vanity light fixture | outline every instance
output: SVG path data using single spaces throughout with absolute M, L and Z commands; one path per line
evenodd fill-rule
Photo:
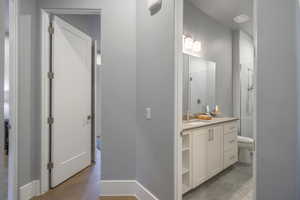
M 183 35 L 183 52 L 187 54 L 189 54 L 195 56 L 199 56 L 196 54 L 200 54 L 199 53 L 202 49 L 202 45 L 200 41 L 193 40 L 192 38 L 187 36 Z

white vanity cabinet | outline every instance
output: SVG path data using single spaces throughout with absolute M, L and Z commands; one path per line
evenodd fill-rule
M 217 174 L 223 170 L 223 126 L 214 126 L 216 127 L 209 128 L 209 134 L 207 146 L 207 177 L 209 178 Z
M 196 187 L 223 170 L 223 126 L 215 126 L 211 127 L 206 127 L 192 130 L 192 139 L 193 143 L 192 148 L 192 177 L 193 187 Z
M 237 146 L 237 121 L 230 121 L 217 124 L 209 125 L 202 127 L 198 127 L 187 130 L 183 132 L 183 179 L 183 194 L 194 188 L 200 185 L 206 181 L 237 162 L 238 155 Z
M 237 138 L 238 132 L 237 123 L 235 122 L 230 122 L 232 123 L 228 123 L 224 124 L 224 162 L 223 167 L 224 169 L 232 165 L 238 161 L 238 143 Z
M 199 185 L 204 182 L 207 178 L 207 164 L 206 166 L 208 155 L 208 147 L 209 133 L 209 129 L 205 128 L 201 129 L 199 129 L 193 130 L 191 135 L 193 143 L 192 148 L 192 176 L 192 183 L 193 183 L 192 187 Z

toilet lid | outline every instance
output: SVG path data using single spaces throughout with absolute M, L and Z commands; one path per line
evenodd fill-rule
M 238 142 L 243 143 L 252 144 L 254 141 L 254 139 L 247 137 L 238 136 Z

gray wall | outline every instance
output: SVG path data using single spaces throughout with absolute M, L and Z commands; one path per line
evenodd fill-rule
M 233 116 L 233 104 L 232 81 L 232 32 L 230 28 L 220 24 L 213 19 L 202 12 L 202 11 L 186 0 L 184 2 L 184 13 L 183 24 L 184 34 L 192 36 L 196 40 L 201 41 L 202 45 L 201 57 L 207 60 L 211 61 L 216 62 L 216 103 L 221 106 L 219 107 L 226 116 Z
M 3 148 L 4 142 L 3 137 L 4 139 L 4 128 L 3 124 L 4 118 L 4 111 L 3 107 L 4 103 L 4 48 L 5 30 L 5 17 L 4 13 L 5 7 L 4 1 L 0 1 L 0 105 L 2 105 L 0 113 L 0 122 L 1 120 L 0 127 L 0 155 L 1 153 Z
M 232 39 L 233 43 L 232 47 L 233 63 L 232 67 L 233 87 L 233 116 L 238 117 L 240 117 L 240 94 L 241 96 L 240 89 L 240 61 L 239 57 L 240 51 L 240 31 L 236 30 L 237 31 L 233 31 L 233 35 Z
M 298 188 L 300 188 L 300 144 L 300 105 L 299 107 L 300 101 L 299 103 L 300 95 L 300 56 L 297 56 L 297 94 L 298 100 L 297 98 L 298 107 L 298 111 L 297 120 L 298 130 L 297 151 L 298 155 L 297 160 L 297 174 L 296 178 L 297 184 L 296 188 Z M 296 37 L 297 41 L 297 51 L 299 54 L 300 50 L 300 2 L 299 2 L 296 0 L 295 0 L 296 16 L 296 23 L 297 33 Z M 300 199 L 300 190 L 298 189 L 297 190 L 297 195 L 296 199 Z
M 24 0 L 19 3 L 19 57 L 19 80 L 19 84 L 18 109 L 19 107 L 18 126 L 19 133 L 18 136 L 18 148 L 19 158 L 18 160 L 19 186 L 27 183 L 39 177 L 39 157 L 40 147 L 39 137 L 40 133 L 39 128 L 39 108 L 39 85 L 38 77 L 39 75 L 37 51 L 37 5 L 36 0 Z
M 174 119 L 174 24 L 174 0 L 164 0 L 161 11 L 152 17 L 146 7 L 147 0 L 137 0 L 137 94 L 137 114 L 138 130 L 136 139 L 137 153 L 137 180 L 157 196 L 161 200 L 174 200 Z M 152 109 L 152 120 L 145 120 L 145 110 L 148 106 Z
M 257 141 L 257 194 L 258 200 L 296 200 L 296 190 L 300 190 L 296 186 L 296 178 L 297 174 L 296 169 L 297 147 L 297 69 L 296 64 L 295 6 L 296 0 L 257 0 L 258 28 L 258 39 L 257 96 L 257 132 L 258 136 Z
M 182 110 L 183 120 L 187 120 L 187 115 L 189 108 L 189 95 L 190 91 L 189 83 L 190 81 L 188 77 L 189 77 L 189 62 L 190 56 L 185 54 L 183 54 L 183 64 L 182 75 L 183 85 L 182 90 L 183 94 L 182 95 L 183 99 L 182 106 Z

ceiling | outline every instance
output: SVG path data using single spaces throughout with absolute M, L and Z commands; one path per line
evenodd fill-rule
M 233 29 L 240 29 L 246 32 L 251 35 L 253 35 L 252 30 L 253 30 L 252 26 L 253 22 L 253 12 L 252 14 L 253 6 L 253 0 L 187 0 L 197 7 L 202 11 L 220 23 L 224 24 L 224 25 L 232 28 Z M 250 21 L 243 24 L 238 24 L 233 21 L 233 18 L 242 14 L 244 14 L 250 17 L 251 19 Z

